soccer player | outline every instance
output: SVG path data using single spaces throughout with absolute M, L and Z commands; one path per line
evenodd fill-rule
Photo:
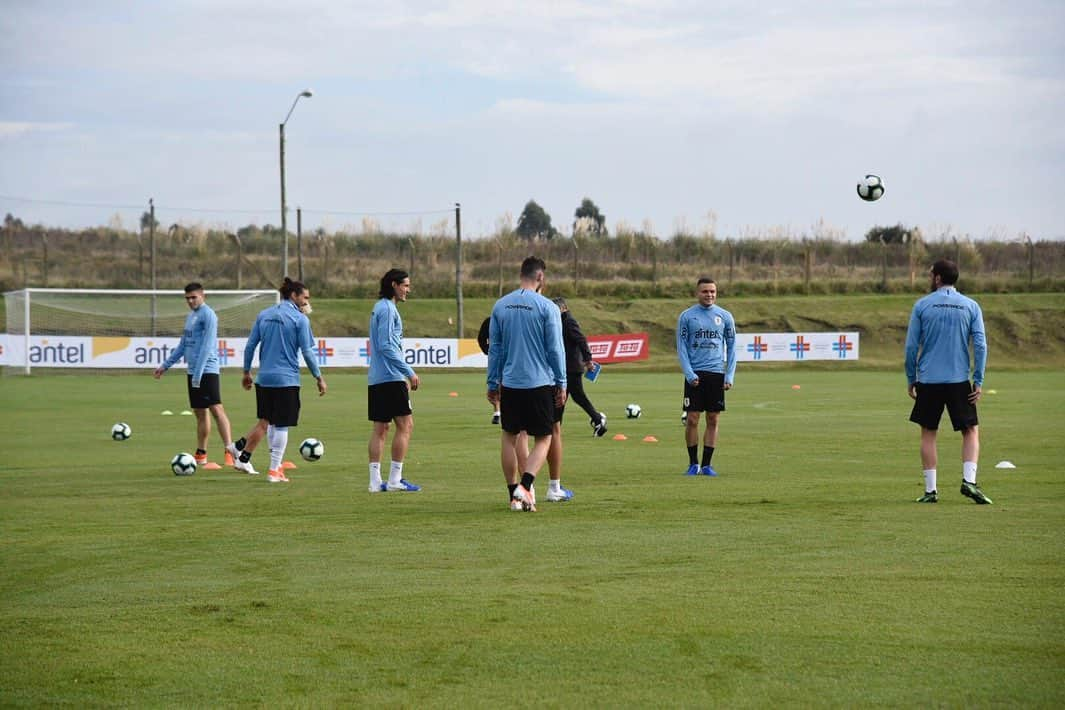
M 479 346 L 483 353 L 487 356 L 489 349 L 489 337 L 490 317 L 484 320 L 481 324 L 477 338 Z M 494 426 L 500 424 L 500 413 L 497 407 L 493 406 L 493 413 L 491 422 Z
M 260 312 L 250 333 L 244 353 L 242 386 L 246 391 L 252 388 L 253 380 L 250 373 L 255 350 L 259 348 L 259 370 L 254 381 L 258 421 L 247 434 L 229 448 L 236 459 L 233 465 L 236 469 L 252 475 L 259 475 L 250 462 L 253 451 L 265 436 L 270 448 L 269 483 L 289 482 L 282 465 L 288 438 L 288 429 L 297 425 L 301 408 L 299 353 L 315 378 L 320 397 L 326 394 L 327 386 L 314 356 L 314 339 L 306 313 L 310 312 L 310 293 L 304 284 L 286 277 L 280 289 L 281 302 Z
M 974 300 L 960 294 L 955 287 L 959 274 L 958 266 L 950 260 L 938 260 L 930 267 L 931 293 L 917 301 L 911 313 L 905 347 L 905 366 L 909 396 L 915 400 L 909 420 L 921 426 L 920 452 L 925 482 L 925 493 L 916 502 L 937 503 L 937 430 L 945 406 L 948 412 L 954 429 L 962 434 L 962 475 L 961 493 L 979 504 L 991 504 L 992 500 L 984 494 L 976 482 L 979 447 L 978 419 L 976 405 L 981 398 L 987 355 L 987 346 L 981 308 Z
M 211 427 L 208 411 L 215 421 L 219 434 L 226 449 L 232 444 L 231 427 L 221 400 L 220 389 L 220 374 L 217 341 L 217 317 L 213 310 L 206 304 L 203 286 L 196 281 L 184 286 L 185 300 L 190 310 L 185 323 L 181 339 L 161 366 L 154 370 L 153 375 L 157 380 L 184 356 L 188 366 L 187 383 L 189 405 L 195 415 L 197 423 L 197 446 L 194 456 L 197 466 L 204 467 L 208 464 L 207 445 Z M 233 465 L 233 456 L 225 450 L 225 465 Z
M 686 475 L 717 476 L 712 466 L 712 458 L 717 444 L 719 415 L 725 410 L 725 391 L 732 389 L 737 360 L 734 348 L 736 331 L 733 315 L 716 305 L 717 285 L 713 279 L 703 276 L 698 279 L 696 291 L 698 302 L 680 314 L 676 332 L 676 344 L 678 356 L 685 380 L 683 408 L 685 414 L 685 436 L 689 459 Z M 707 412 L 701 466 L 697 458 L 699 420 L 702 412 Z
M 373 308 L 369 324 L 370 362 L 368 373 L 368 417 L 373 427 L 368 447 L 369 461 L 369 492 L 417 492 L 421 487 L 403 478 L 403 467 L 413 428 L 413 422 L 410 392 L 418 389 L 420 382 L 418 375 L 404 359 L 402 348 L 403 325 L 396 304 L 407 300 L 411 287 L 409 275 L 401 269 L 390 269 L 380 280 L 379 300 Z M 391 421 L 395 423 L 396 430 L 391 444 L 391 463 L 387 482 L 382 482 L 381 469 L 381 458 Z
M 581 407 L 590 417 L 590 423 L 595 437 L 602 437 L 607 432 L 606 415 L 595 408 L 584 390 L 583 379 L 585 372 L 594 370 L 597 364 L 593 359 L 586 338 L 581 329 L 579 323 L 572 315 L 564 298 L 554 298 L 554 303 L 558 305 L 561 315 L 563 338 L 566 357 L 567 389 L 569 397 Z
M 493 307 L 490 324 L 487 384 L 487 399 L 501 411 L 501 463 L 510 496 L 512 510 L 536 511 L 532 490 L 537 473 L 545 461 L 551 441 L 556 407 L 564 406 L 566 399 L 565 355 L 558 307 L 539 293 L 545 282 L 546 265 L 542 259 L 530 255 L 521 264 L 519 288 L 499 299 Z M 518 467 L 517 436 L 523 431 L 535 440 L 519 480 L 516 474 Z

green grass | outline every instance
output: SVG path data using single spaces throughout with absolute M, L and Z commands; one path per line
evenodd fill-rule
M 504 706 L 1015 706 L 1060 707 L 1065 703 L 1065 507 L 1063 372 L 990 373 L 981 410 L 983 447 L 980 482 L 996 504 L 977 507 L 958 493 L 960 437 L 941 433 L 940 504 L 916 505 L 922 489 L 917 443 L 901 373 L 741 368 L 723 418 L 716 479 L 685 477 L 678 374 L 608 372 L 588 390 L 610 419 L 609 438 L 594 441 L 579 409 L 567 410 L 564 483 L 577 493 L 570 504 L 543 504 L 535 516 L 509 513 L 481 375 L 424 370 L 406 476 L 424 486 L 421 494 L 367 494 L 365 377 L 330 374 L 330 393 L 321 400 L 306 386 L 303 421 L 290 440 L 290 456 L 305 435 L 325 441 L 326 458 L 293 470 L 291 486 L 274 485 L 226 470 L 177 479 L 167 471 L 170 455 L 192 447 L 192 417 L 161 417 L 160 410 L 185 408 L 182 378 L 41 376 L 0 379 L 0 399 L 6 403 L 4 464 L 0 472 L 0 653 L 0 704 L 98 706 Z M 253 399 L 227 374 L 223 393 L 236 429 L 251 425 Z M 112 443 L 108 428 L 121 419 L 133 426 L 133 439 Z M 627 422 L 622 411 L 629 400 L 642 404 L 644 418 Z M 1017 469 L 994 469 L 1005 458 Z

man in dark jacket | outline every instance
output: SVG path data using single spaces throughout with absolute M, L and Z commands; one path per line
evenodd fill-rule
M 576 320 L 571 314 L 563 297 L 553 299 L 561 313 L 566 361 L 568 396 L 581 407 L 589 416 L 594 436 L 601 437 L 607 432 L 606 416 L 595 408 L 584 391 L 583 376 L 586 371 L 591 371 L 596 367 L 585 336 Z

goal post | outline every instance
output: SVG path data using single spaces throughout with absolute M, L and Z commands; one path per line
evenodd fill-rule
M 6 343 L 9 351 L 4 359 L 6 372 L 20 371 L 30 375 L 32 367 L 64 366 L 68 354 L 62 349 L 75 347 L 61 343 L 64 336 L 71 342 L 83 342 L 87 339 L 108 340 L 112 344 L 123 338 L 180 338 L 188 312 L 183 290 L 70 289 L 28 288 L 5 293 Z M 218 316 L 218 338 L 247 336 L 259 311 L 281 301 L 278 290 L 206 290 L 206 301 Z M 60 350 L 48 350 L 49 357 L 40 358 L 42 343 Z

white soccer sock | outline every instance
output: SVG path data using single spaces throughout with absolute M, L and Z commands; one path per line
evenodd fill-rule
M 369 462 L 369 471 L 370 479 L 369 483 L 371 488 L 378 489 L 380 488 L 382 482 L 381 477 L 381 466 L 380 462 Z
M 967 461 L 963 463 L 963 478 L 967 483 L 976 484 L 977 463 Z
M 287 446 L 288 434 L 288 427 L 274 427 L 273 435 L 270 439 L 270 470 L 276 471 L 281 469 L 284 454 Z
M 266 435 L 266 441 L 272 456 L 273 451 L 274 447 L 273 443 L 275 435 L 276 427 L 272 424 L 268 424 Z M 271 469 L 273 468 L 271 465 Z
M 925 492 L 932 492 L 937 490 L 937 471 L 934 467 L 933 469 L 927 469 L 923 471 L 925 480 Z
M 558 493 L 561 489 L 560 479 L 549 479 L 549 492 Z
M 402 478 L 403 462 L 392 461 L 391 463 L 388 484 L 391 485 L 398 485 Z

